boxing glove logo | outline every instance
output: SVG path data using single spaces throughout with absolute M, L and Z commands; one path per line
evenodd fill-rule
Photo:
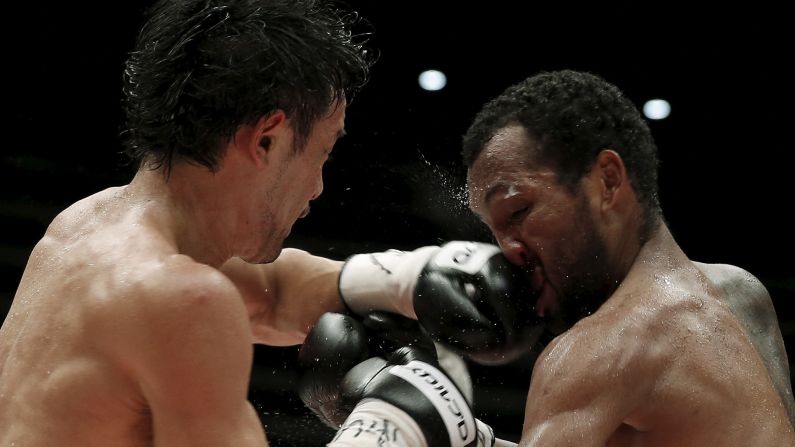
M 493 245 L 474 242 L 450 242 L 442 247 L 438 254 L 434 257 L 433 261 L 438 267 L 454 269 L 465 273 L 471 275 L 478 273 L 490 258 L 501 250 L 498 247 Z
M 415 387 L 431 402 L 447 427 L 450 438 L 450 445 L 454 446 L 461 445 L 467 445 L 475 440 L 476 430 L 474 418 L 464 398 L 449 378 L 443 373 L 434 367 L 426 363 L 418 361 L 412 361 L 405 365 L 397 365 L 390 368 L 389 373 L 401 378 Z M 457 433 L 459 439 L 453 439 L 453 433 Z

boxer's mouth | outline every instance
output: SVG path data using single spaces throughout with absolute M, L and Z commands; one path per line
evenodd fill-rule
M 543 271 L 543 269 L 540 265 L 536 264 L 529 269 L 529 275 L 530 285 L 534 294 L 538 296 L 542 290 L 545 282 Z
M 542 318 L 549 316 L 553 309 L 555 299 L 547 285 L 546 275 L 542 266 L 538 264 L 530 264 L 527 269 L 529 282 L 534 300 L 534 310 L 537 315 Z

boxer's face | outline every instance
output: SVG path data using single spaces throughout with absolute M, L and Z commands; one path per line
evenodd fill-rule
M 309 211 L 309 202 L 319 196 L 323 189 L 322 170 L 336 142 L 344 133 L 344 124 L 346 104 L 344 100 L 331 108 L 328 115 L 320 119 L 313 127 L 303 148 L 299 152 L 293 151 L 292 138 L 285 139 L 291 144 L 283 149 L 283 158 L 275 157 L 274 165 L 269 171 L 268 188 L 262 196 L 263 203 L 261 215 L 264 237 L 255 262 L 270 262 L 278 256 L 283 244 L 296 220 L 307 215 Z
M 521 126 L 508 126 L 497 133 L 484 149 L 470 169 L 468 181 L 471 208 L 488 225 L 506 256 L 514 263 L 532 270 L 531 281 L 539 294 L 536 304 L 536 312 L 550 323 L 554 330 L 563 331 L 584 316 L 596 309 L 606 298 L 606 293 L 610 290 L 607 263 L 607 251 L 592 213 L 588 195 L 583 188 L 575 192 L 559 184 L 555 172 L 547 166 L 534 164 L 528 155 L 533 152 L 533 143 Z

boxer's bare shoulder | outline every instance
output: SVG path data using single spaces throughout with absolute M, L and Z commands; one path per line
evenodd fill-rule
M 791 423 L 795 426 L 795 405 L 790 379 L 789 363 L 775 308 L 766 287 L 753 275 L 742 268 L 725 264 L 710 264 L 694 262 L 695 266 L 722 292 L 721 297 L 735 316 L 740 321 L 754 346 L 762 358 L 776 388 L 788 412 Z
M 586 436 L 593 441 L 593 445 L 604 445 L 624 425 L 628 430 L 647 431 L 650 423 L 644 405 L 652 391 L 656 380 L 663 374 L 664 366 L 672 354 L 671 346 L 648 339 L 649 325 L 655 321 L 653 316 L 640 312 L 637 316 L 626 301 L 615 295 L 593 315 L 581 320 L 551 342 L 537 359 L 533 372 L 525 416 L 523 439 L 529 445 L 553 445 L 575 443 L 578 436 Z M 569 437 L 561 440 L 563 432 Z
M 152 406 L 166 408 L 164 414 L 181 415 L 199 420 L 206 416 L 214 421 L 206 427 L 245 418 L 256 428 L 256 417 L 245 401 L 245 386 L 251 359 L 250 332 L 246 310 L 234 285 L 219 271 L 178 254 L 158 235 L 158 231 L 136 216 L 137 210 L 122 207 L 114 197 L 119 189 L 110 189 L 76 203 L 58 216 L 34 250 L 8 317 L 0 333 L 0 409 L 0 426 L 14 428 L 0 437 L 0 442 L 15 440 L 18 445 L 152 445 Z M 207 400 L 207 382 L 220 394 Z M 227 411 L 230 416 L 217 418 L 217 411 Z M 202 402 L 213 402 L 214 409 L 203 407 Z M 167 422 L 179 428 L 179 419 Z
M 570 434 L 572 443 L 580 434 L 596 440 L 595 444 L 633 445 L 661 443 L 667 445 L 778 445 L 784 432 L 792 440 L 792 431 L 787 429 L 782 410 L 771 390 L 759 384 L 767 380 L 764 368 L 744 334 L 742 325 L 709 287 L 701 287 L 698 273 L 687 269 L 653 275 L 631 275 L 599 310 L 576 324 L 547 347 L 535 366 L 528 400 L 524 439 L 542 440 L 561 432 Z M 738 426 L 754 420 L 753 428 L 741 433 L 726 433 L 702 428 L 716 422 L 726 426 Z M 768 401 L 767 410 L 750 409 L 744 401 Z M 582 425 L 582 432 L 571 429 Z
M 768 320 L 771 316 L 775 318 L 775 311 L 769 293 L 762 283 L 751 273 L 741 268 L 726 264 L 711 264 L 695 262 L 693 264 L 714 284 L 724 292 L 726 301 L 734 311 L 748 317 L 749 321 L 755 321 L 759 322 Z

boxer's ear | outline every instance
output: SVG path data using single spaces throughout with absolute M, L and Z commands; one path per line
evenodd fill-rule
M 261 117 L 253 126 L 251 134 L 245 144 L 247 150 L 247 154 L 259 165 L 267 164 L 268 160 L 275 148 L 282 144 L 290 143 L 291 139 L 290 133 L 288 132 L 286 114 L 281 110 L 277 110 L 269 115 Z
M 600 210 L 604 212 L 615 208 L 618 202 L 628 197 L 628 192 L 627 188 L 631 188 L 623 160 L 619 154 L 613 150 L 609 149 L 604 149 L 598 155 L 591 173 L 595 178 L 600 196 Z

